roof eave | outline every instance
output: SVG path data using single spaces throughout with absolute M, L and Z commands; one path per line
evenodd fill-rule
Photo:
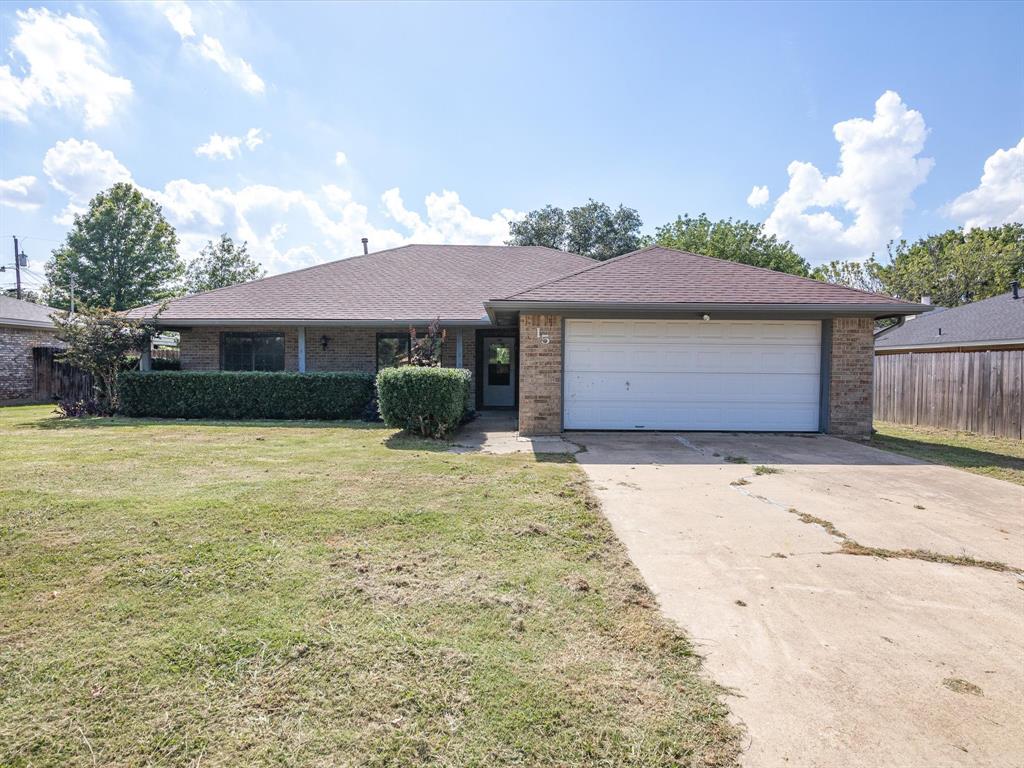
M 931 310 L 932 306 L 903 303 L 842 304 L 838 303 L 700 303 L 694 302 L 672 303 L 548 301 L 530 301 L 499 299 L 485 302 L 485 307 L 492 322 L 497 311 L 509 312 L 540 311 L 563 313 L 596 313 L 617 316 L 653 314 L 694 313 L 727 313 L 731 315 L 791 315 L 796 314 L 826 316 L 867 316 L 876 318 L 919 314 Z
M 921 351 L 954 348 L 973 348 L 986 349 L 1011 348 L 1024 347 L 1024 338 L 1017 339 L 997 339 L 970 341 L 961 341 L 947 340 L 940 342 L 916 343 L 918 344 L 907 343 L 888 345 L 880 345 L 876 343 L 875 353 L 891 353 Z
M 12 327 L 32 329 L 54 329 L 55 327 L 52 321 L 38 321 L 22 319 L 10 319 L 0 318 L 0 326 L 5 327 Z
M 153 322 L 157 327 L 168 328 L 195 327 L 285 326 L 326 327 L 395 327 L 404 328 L 421 325 L 426 326 L 438 319 L 437 317 L 423 318 L 334 319 L 274 318 L 198 318 L 161 316 Z M 468 319 L 447 319 L 441 316 L 440 320 L 442 327 L 489 327 L 492 323 L 485 317 L 476 320 Z M 136 317 L 132 319 L 151 319 L 151 317 Z

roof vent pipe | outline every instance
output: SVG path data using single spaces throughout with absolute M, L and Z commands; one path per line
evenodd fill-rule
M 1020 284 L 1019 280 L 1015 280 L 1010 281 L 1010 286 L 1012 293 L 1012 298 L 1015 300 L 1019 299 L 1019 290 Z
M 363 247 L 363 251 L 364 255 L 368 255 L 368 238 L 364 236 L 361 240 Z

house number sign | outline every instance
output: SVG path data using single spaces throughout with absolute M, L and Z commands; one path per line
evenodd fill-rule
M 546 345 L 550 343 L 550 336 L 546 333 L 542 332 L 541 328 L 537 328 L 537 337 L 542 344 Z

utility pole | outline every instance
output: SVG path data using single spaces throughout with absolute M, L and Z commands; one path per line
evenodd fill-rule
M 76 281 L 74 273 L 70 277 L 70 314 L 74 314 L 75 310 L 75 283 Z
M 22 265 L 21 256 L 19 252 L 18 236 L 13 236 L 14 246 L 14 255 L 16 278 L 16 296 L 19 301 L 22 297 L 20 269 Z

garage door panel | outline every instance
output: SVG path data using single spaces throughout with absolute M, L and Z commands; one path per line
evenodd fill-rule
M 567 375 L 567 388 L 574 393 L 574 400 L 581 402 L 649 402 L 667 405 L 695 401 L 712 402 L 716 400 L 740 402 L 751 399 L 751 385 L 745 378 L 715 374 L 684 373 L 660 374 L 637 372 L 575 372 Z M 760 377 L 757 384 L 757 403 L 771 402 L 806 403 L 817 407 L 818 391 L 818 377 L 810 375 L 786 375 Z
M 635 320 L 629 321 L 567 320 L 565 338 L 565 427 L 571 429 L 673 429 L 813 431 L 819 427 L 820 323 L 813 321 L 697 321 Z

